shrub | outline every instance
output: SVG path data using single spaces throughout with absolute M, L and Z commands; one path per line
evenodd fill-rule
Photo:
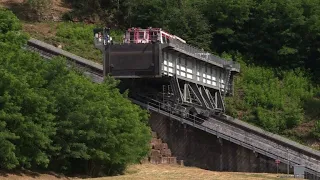
M 242 73 L 235 81 L 235 96 L 227 99 L 227 109 L 232 115 L 237 116 L 243 120 L 253 123 L 265 129 L 277 133 L 281 133 L 284 129 L 292 128 L 300 124 L 304 119 L 304 102 L 309 99 L 314 95 L 315 91 L 311 84 L 311 80 L 300 70 L 282 71 L 276 71 L 266 67 L 248 66 L 242 63 Z
M 11 11 L 0 8 L 0 34 L 4 34 L 10 31 L 16 31 L 21 30 L 21 24 L 19 20 Z

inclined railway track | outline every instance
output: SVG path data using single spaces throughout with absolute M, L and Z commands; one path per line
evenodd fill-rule
M 150 99 L 138 97 L 130 100 L 135 103 L 151 111 L 156 112 L 181 122 L 202 130 L 239 145 L 258 153 L 274 159 L 279 159 L 283 163 L 287 164 L 289 162 L 290 166 L 297 165 L 305 165 L 305 172 L 312 176 L 311 179 L 320 179 L 320 153 L 317 151 L 277 135 L 268 132 L 231 117 L 227 117 L 226 119 L 216 118 L 210 118 L 209 120 L 198 122 L 194 119 L 190 118 L 182 118 L 169 112 L 160 107 L 166 106 L 160 102 Z M 103 81 L 103 69 L 102 65 L 85 59 L 60 49 L 48 44 L 35 39 L 30 39 L 25 49 L 38 53 L 43 57 L 47 59 L 51 59 L 56 56 L 63 56 L 71 63 L 75 64 L 77 67 L 84 68 L 84 73 L 90 76 L 93 80 L 93 81 L 98 83 Z

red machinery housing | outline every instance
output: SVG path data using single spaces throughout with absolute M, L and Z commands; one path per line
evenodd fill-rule
M 136 28 L 132 27 L 134 28 L 129 28 L 126 32 L 124 36 L 124 40 L 123 43 L 127 43 L 127 44 L 131 43 L 135 44 L 146 43 L 156 42 L 157 41 L 161 43 L 162 44 L 169 43 L 170 41 L 170 39 L 175 39 L 181 41 L 182 43 L 186 43 L 186 41 L 179 37 L 168 33 L 164 31 L 160 28 L 152 28 L 150 27 L 146 29 Z

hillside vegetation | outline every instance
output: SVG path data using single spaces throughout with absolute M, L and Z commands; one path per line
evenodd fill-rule
M 186 39 L 188 43 L 221 56 L 241 63 L 241 73 L 235 80 L 235 96 L 227 98 L 227 111 L 231 115 L 275 133 L 281 134 L 311 146 L 320 139 L 320 49 L 319 45 L 320 27 L 320 0 L 223 0 L 135 0 L 112 1 L 92 0 L 64 0 L 73 9 L 61 15 L 66 22 L 24 22 L 23 29 L 32 36 L 56 45 L 61 44 L 62 48 L 89 59 L 101 62 L 101 54 L 93 47 L 92 28 L 107 25 L 113 29 L 112 36 L 120 40 L 121 32 L 130 27 L 161 27 L 176 35 Z M 146 124 L 148 117 L 147 113 L 131 103 L 124 94 L 120 94 L 116 88 L 117 83 L 110 77 L 101 85 L 92 83 L 77 70 L 66 69 L 64 60 L 46 62 L 37 55 L 21 49 L 28 36 L 20 31 L 21 25 L 18 19 L 9 11 L 1 9 L 0 14 L 0 142 L 0 168 L 5 169 L 21 168 L 36 169 L 47 169 L 71 173 L 84 172 L 90 175 L 121 173 L 128 164 L 139 161 L 148 151 L 149 129 Z M 29 13 L 41 20 L 44 14 L 49 14 L 50 8 L 57 0 L 27 0 L 22 6 L 14 7 L 13 11 L 21 18 Z M 21 8 L 27 8 L 26 14 L 22 14 Z
M 148 115 L 146 111 L 133 104 L 126 98 L 126 94 L 120 94 L 116 87 L 118 82 L 111 78 L 107 78 L 102 84 L 93 83 L 78 70 L 74 68 L 68 69 L 65 60 L 58 58 L 53 61 L 45 61 L 37 54 L 26 51 L 21 48 L 26 42 L 29 37 L 21 31 L 21 25 L 14 13 L 0 8 L 0 134 L 0 170 L 21 169 L 53 170 L 58 172 L 86 174 L 92 176 L 107 174 L 108 175 L 122 173 L 128 164 L 138 162 L 148 153 L 151 134 L 150 129 L 147 125 Z
M 238 51 L 246 63 L 252 63 L 259 65 L 267 66 L 281 70 L 285 70 L 298 68 L 302 68 L 307 70 L 315 75 L 313 79 L 319 82 L 320 69 L 319 48 L 318 39 L 319 41 L 320 21 L 320 2 L 317 0 L 297 0 L 293 1 L 285 0 L 211 0 L 140 0 L 132 1 L 128 0 L 118 1 L 84 0 L 64 0 L 72 5 L 73 11 L 64 16 L 65 18 L 74 19 L 89 19 L 93 22 L 98 20 L 102 21 L 105 25 L 113 27 L 113 29 L 124 29 L 130 27 L 161 27 L 187 40 L 191 44 L 204 49 L 221 54 L 225 51 L 235 57 Z
M 140 27 L 161 27 L 187 40 L 190 44 L 241 63 L 241 73 L 235 80 L 235 96 L 227 99 L 227 112 L 233 116 L 261 127 L 269 131 L 287 136 L 307 145 L 313 145 L 320 136 L 320 92 L 319 88 L 320 66 L 319 42 L 320 26 L 320 2 L 316 0 L 299 0 L 295 1 L 281 0 L 241 0 L 237 1 L 229 0 L 224 1 L 212 0 L 188 0 L 170 1 L 148 0 L 107 2 L 96 0 L 85 1 L 81 0 L 66 0 L 74 9 L 63 16 L 68 20 L 82 20 L 96 25 L 86 25 L 82 23 L 62 23 L 51 25 L 51 31 L 56 33 L 52 37 L 40 36 L 37 31 L 30 31 L 30 25 L 26 25 L 25 29 L 33 35 L 48 41 L 63 43 L 63 48 L 84 57 L 101 62 L 101 55 L 93 46 L 91 33 L 93 28 L 105 23 L 113 29 L 113 36 L 119 39 L 122 31 L 131 26 Z M 34 26 L 41 25 L 37 22 Z

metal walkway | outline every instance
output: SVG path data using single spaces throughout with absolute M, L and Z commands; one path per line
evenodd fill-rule
M 147 109 L 158 113 L 207 132 L 234 143 L 249 149 L 260 154 L 264 155 L 273 159 L 278 159 L 285 164 L 289 163 L 291 165 L 305 165 L 305 171 L 314 177 L 311 179 L 320 179 L 320 152 L 290 140 L 263 130 L 231 117 L 226 120 L 217 119 L 211 118 L 206 121 L 202 121 L 196 120 L 190 116 L 184 119 L 163 109 L 166 105 L 151 99 L 137 97 L 131 101 Z M 54 56 L 59 55 L 63 56 L 75 63 L 80 67 L 85 66 L 86 68 L 85 73 L 91 76 L 95 82 L 103 82 L 102 71 L 102 65 L 93 62 L 67 52 L 50 45 L 34 39 L 29 39 L 26 49 L 40 53 L 44 57 L 49 59 Z

